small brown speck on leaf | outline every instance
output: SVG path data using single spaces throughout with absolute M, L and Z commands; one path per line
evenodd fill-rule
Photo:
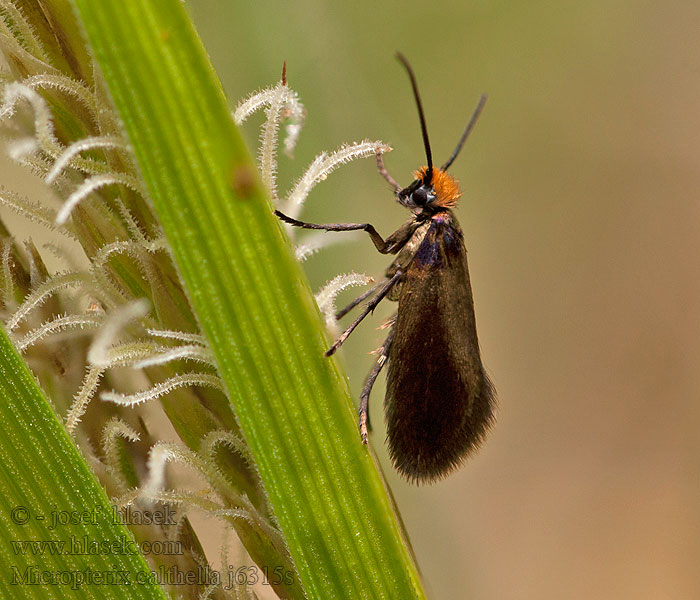
M 246 165 L 238 165 L 234 167 L 232 174 L 232 188 L 237 195 L 243 198 L 248 198 L 252 196 L 254 192 L 256 179 L 252 170 Z

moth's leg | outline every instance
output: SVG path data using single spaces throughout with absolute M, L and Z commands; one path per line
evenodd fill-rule
M 387 280 L 380 289 L 375 297 L 367 303 L 362 312 L 339 337 L 325 354 L 327 357 L 332 355 L 344 342 L 352 332 L 367 315 L 374 310 L 374 309 L 389 292 L 403 274 L 399 269 L 391 279 Z
M 276 209 L 274 213 L 284 222 L 297 227 L 308 229 L 331 231 L 337 232 L 363 230 L 369 234 L 372 241 L 379 252 L 384 254 L 389 253 L 396 247 L 396 242 L 388 240 L 386 242 L 378 233 L 372 225 L 368 223 L 358 224 L 316 224 L 299 221 L 288 216 Z
M 397 193 L 403 189 L 401 185 L 396 182 L 393 178 L 388 172 L 383 162 L 383 157 L 381 152 L 377 152 L 376 157 L 377 167 L 380 174 L 394 189 Z
M 379 282 L 363 293 L 352 301 L 345 307 L 336 313 L 335 318 L 339 320 L 359 304 L 370 296 L 377 292 L 384 284 L 386 282 L 384 280 Z
M 364 384 L 360 398 L 359 417 L 359 424 L 361 439 L 364 444 L 368 444 L 368 431 L 370 427 L 369 420 L 369 401 L 370 393 L 377 378 L 382 369 L 388 361 L 390 351 L 394 336 L 395 328 L 395 321 L 396 315 L 392 319 L 394 322 L 388 335 L 383 344 L 379 350 L 377 359 Z

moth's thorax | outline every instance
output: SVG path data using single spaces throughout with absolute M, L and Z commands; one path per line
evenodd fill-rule
M 447 223 L 452 225 L 455 220 L 453 213 L 448 210 L 444 210 L 433 214 L 429 217 L 431 222 L 440 223 Z
M 432 174 L 431 184 L 434 189 L 436 197 L 429 205 L 432 208 L 438 207 L 441 208 L 450 208 L 455 206 L 461 196 L 459 182 L 450 174 L 440 169 L 433 167 Z M 415 178 L 424 181 L 427 171 L 427 165 L 414 173 Z
M 404 270 L 408 267 L 425 236 L 430 226 L 430 219 L 421 222 L 414 218 L 410 221 L 412 232 L 397 254 L 396 258 L 389 267 L 386 272 L 386 277 L 392 277 L 399 269 Z

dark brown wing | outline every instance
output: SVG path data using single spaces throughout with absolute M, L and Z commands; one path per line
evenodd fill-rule
M 481 362 L 476 331 L 473 301 L 462 234 L 455 217 L 448 211 L 434 216 L 427 232 L 405 274 L 399 298 L 399 307 L 394 339 L 390 353 L 385 410 L 390 454 L 396 469 L 409 479 L 416 481 L 429 481 L 441 478 L 458 465 L 479 446 L 494 418 L 494 391 Z

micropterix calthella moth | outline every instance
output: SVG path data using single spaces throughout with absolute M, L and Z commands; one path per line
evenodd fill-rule
M 413 71 L 403 55 L 396 54 L 408 72 L 418 108 L 427 164 L 414 173 L 415 179 L 404 189 L 389 175 L 378 152 L 377 162 L 380 173 L 394 189 L 396 200 L 412 212 L 412 217 L 385 241 L 371 224 L 315 224 L 298 221 L 276 211 L 283 221 L 297 227 L 330 231 L 365 230 L 380 253 L 396 255 L 383 280 L 356 299 L 336 315 L 338 319 L 369 298 L 360 314 L 327 351 L 327 357 L 334 353 L 364 318 L 385 298 L 398 302 L 398 311 L 390 321 L 391 329 L 378 354 L 378 358 L 363 387 L 359 412 L 361 438 L 366 444 L 368 433 L 368 410 L 370 391 L 383 366 L 389 362 L 385 406 L 389 452 L 395 468 L 407 479 L 417 483 L 430 482 L 445 477 L 480 446 L 494 420 L 495 392 L 482 364 L 477 336 L 473 300 L 462 231 L 452 210 L 461 196 L 459 184 L 447 171 L 461 150 L 484 105 L 486 97 L 482 96 L 451 157 L 439 168 L 434 167 L 424 115 Z

